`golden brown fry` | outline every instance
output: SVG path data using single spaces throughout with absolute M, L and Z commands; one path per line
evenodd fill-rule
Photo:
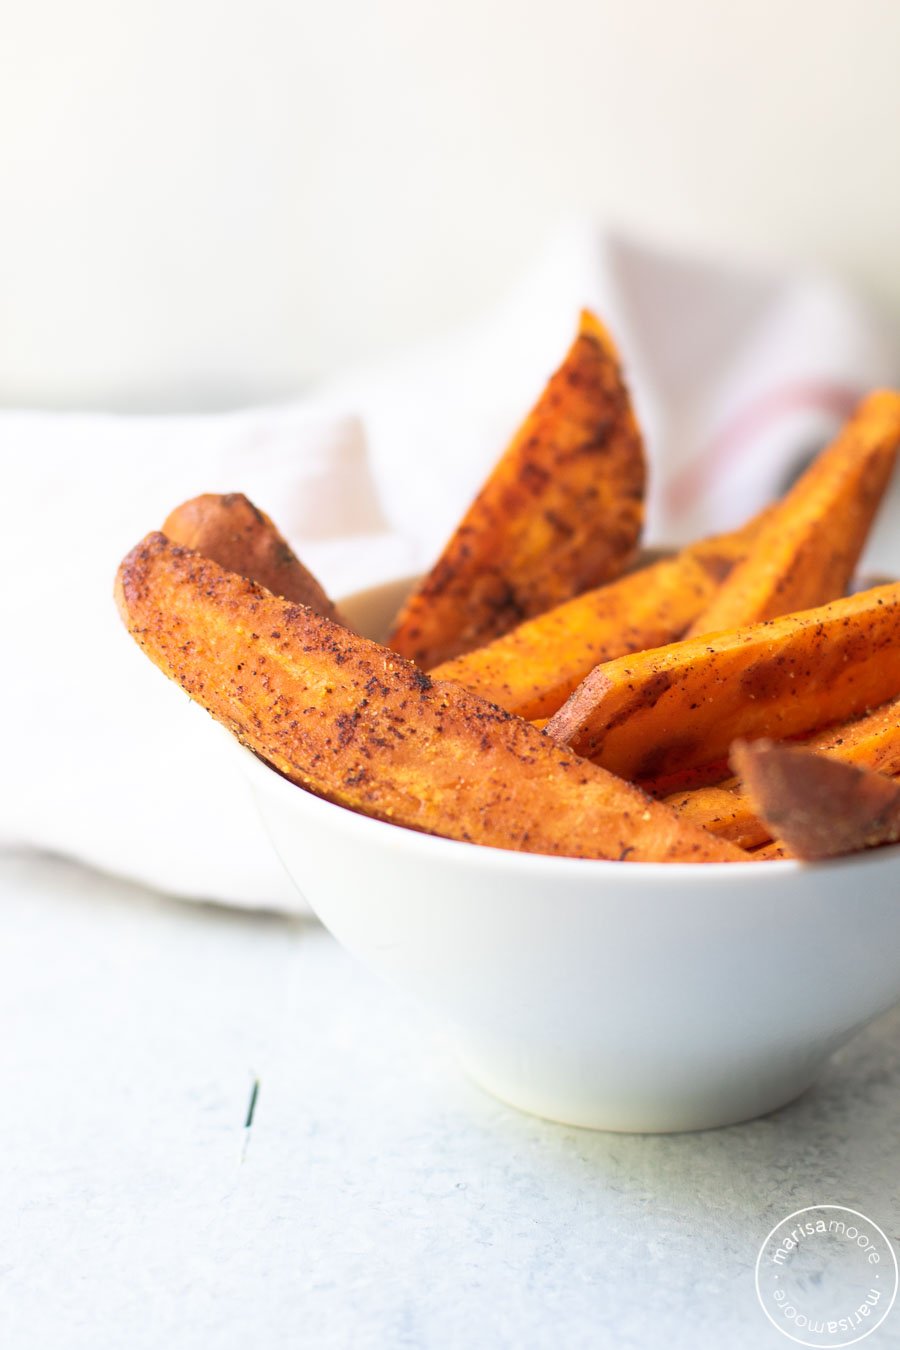
M 685 818 L 698 822 L 702 820 L 704 827 L 720 837 L 731 839 L 742 847 L 751 849 L 769 840 L 770 834 L 764 823 L 758 819 L 747 796 L 741 790 L 737 779 L 729 775 L 722 783 L 667 794 L 662 799 Z
M 829 726 L 805 742 L 807 748 L 848 763 L 855 763 L 889 775 L 900 773 L 900 698 L 896 698 L 876 708 L 869 714 Z
M 762 515 L 739 531 L 691 545 L 678 553 L 566 602 L 522 624 L 490 644 L 439 665 L 431 672 L 434 678 L 452 680 L 524 718 L 550 717 L 597 664 L 625 654 L 673 642 L 712 598 L 723 579 L 746 552 L 763 519 Z
M 425 832 L 506 849 L 580 857 L 670 861 L 727 861 L 745 858 L 741 851 L 680 820 L 669 808 L 557 746 L 529 724 L 451 683 L 438 683 L 387 648 L 354 635 L 302 605 L 293 604 L 191 552 L 172 545 L 162 534 L 151 534 L 124 559 L 117 577 L 116 596 L 126 626 L 150 658 L 248 746 L 281 772 L 313 792 L 368 815 Z
M 749 861 L 760 862 L 775 861 L 790 858 L 794 856 L 783 842 L 772 842 L 748 853 Z
M 835 725 L 803 742 L 804 747 L 840 761 L 865 767 L 890 775 L 900 774 L 900 699 L 895 699 L 870 714 Z M 744 848 L 751 848 L 769 839 L 768 827 L 755 815 L 751 802 L 734 777 L 715 785 L 668 794 L 663 799 L 682 815 L 723 838 L 727 838 Z
M 597 667 L 550 721 L 544 733 L 626 778 L 648 779 L 719 759 L 736 738 L 766 736 L 785 739 L 868 710 L 900 693 L 900 583 L 856 594 L 802 613 L 621 658 Z
M 663 800 L 678 794 L 687 794 L 701 788 L 724 785 L 726 780 L 734 782 L 727 759 L 722 758 L 646 779 L 637 780 L 640 786 L 651 795 Z
M 864 399 L 835 441 L 819 456 L 770 515 L 744 560 L 736 566 L 706 609 L 695 620 L 687 636 L 726 630 L 824 604 L 845 594 L 894 466 L 900 441 L 900 393 L 878 390 Z
M 175 543 L 200 553 L 226 569 L 257 582 L 274 594 L 305 605 L 338 622 L 344 621 L 318 581 L 296 557 L 269 517 L 241 493 L 223 494 L 204 494 L 179 505 L 166 519 L 162 532 Z
M 777 839 L 783 842 L 793 855 L 806 861 L 842 855 L 900 840 L 900 785 L 871 769 L 839 762 L 799 746 L 785 746 L 763 739 L 752 743 L 736 741 L 731 753 L 731 763 L 755 809 Z
M 642 524 L 645 469 L 642 442 L 611 338 L 594 316 L 584 311 L 578 336 L 564 361 L 463 518 L 431 572 L 405 602 L 388 644 L 427 669 L 487 642 L 534 615 L 621 573 L 636 549 Z

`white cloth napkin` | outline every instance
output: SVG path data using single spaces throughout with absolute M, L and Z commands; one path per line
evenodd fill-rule
M 672 256 L 582 223 L 568 227 L 512 296 L 475 325 L 413 353 L 335 382 L 299 403 L 222 415 L 165 418 L 0 413 L 0 444 L 7 511 L 0 539 L 5 754 L 0 792 L 0 844 L 54 850 L 179 895 L 253 906 L 302 909 L 264 838 L 245 791 L 205 713 L 151 667 L 122 629 L 110 598 L 114 569 L 125 552 L 182 500 L 200 492 L 243 491 L 268 512 L 333 595 L 422 568 L 430 561 L 569 343 L 582 305 L 597 309 L 619 341 L 652 458 L 648 540 L 675 542 L 737 523 L 776 492 L 831 435 L 862 392 L 900 380 L 898 337 L 857 297 L 826 277 L 749 272 Z M 896 486 L 866 555 L 873 569 L 900 571 L 900 494 Z

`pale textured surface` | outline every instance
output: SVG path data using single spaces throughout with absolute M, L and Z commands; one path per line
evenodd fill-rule
M 78 1350 L 254 1346 L 467 1347 L 775 1348 L 790 1344 L 765 1322 L 754 1295 L 753 1268 L 759 1244 L 774 1223 L 805 1204 L 838 1203 L 863 1211 L 900 1242 L 897 1121 L 900 1104 L 900 1011 L 884 1018 L 838 1056 L 817 1089 L 795 1106 L 754 1124 L 701 1135 L 666 1137 L 608 1136 L 554 1126 L 504 1108 L 465 1082 L 427 1016 L 351 962 L 322 930 L 311 924 L 180 905 L 60 862 L 0 859 L 0 1148 L 0 1344 Z M 900 1344 L 900 1312 L 868 1342 L 879 1349 Z M 243 1129 L 254 1076 L 261 1082 L 252 1130 Z

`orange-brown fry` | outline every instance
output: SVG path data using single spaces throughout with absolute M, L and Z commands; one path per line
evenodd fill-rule
M 900 784 L 874 770 L 835 760 L 805 748 L 764 741 L 734 743 L 730 761 L 758 815 L 765 820 L 773 836 L 785 844 L 792 855 L 805 860 L 816 860 L 852 853 L 900 839 Z
M 511 711 L 529 719 L 552 716 L 597 663 L 676 640 L 716 592 L 723 579 L 746 552 L 764 517 L 759 517 L 739 531 L 691 545 L 680 552 L 559 605 L 522 624 L 487 645 L 438 665 L 431 673 L 436 678 L 455 681 Z
M 749 861 L 762 862 L 775 861 L 790 858 L 794 856 L 783 842 L 772 842 L 748 852 Z
M 878 390 L 865 398 L 832 444 L 823 451 L 771 513 L 750 549 L 720 588 L 709 606 L 694 620 L 688 636 L 721 631 L 821 605 L 846 593 L 873 519 L 892 474 L 900 444 L 900 393 Z
M 175 546 L 161 534 L 151 534 L 124 559 L 117 576 L 116 597 L 125 624 L 150 659 L 260 756 L 299 785 L 351 809 L 412 829 L 506 849 L 579 857 L 669 861 L 731 861 L 746 856 L 725 841 L 716 840 L 635 788 L 560 748 L 528 723 L 447 682 L 436 682 L 389 649 L 353 634 L 304 606 L 286 601 L 193 552 Z
M 316 612 L 343 623 L 335 606 L 315 577 L 297 558 L 270 518 L 241 493 L 204 494 L 185 502 L 169 514 L 161 531 L 175 543 L 198 552 L 230 571 L 256 581 L 274 594 L 311 606 Z
M 834 725 L 802 742 L 806 748 L 843 762 L 870 768 L 888 775 L 900 775 L 900 699 L 895 699 L 867 715 Z M 769 839 L 769 829 L 755 814 L 751 803 L 736 778 L 730 777 L 716 785 L 670 793 L 662 798 L 682 815 L 718 835 L 748 849 Z
M 852 595 L 813 610 L 624 657 L 597 667 L 550 721 L 544 733 L 626 778 L 645 780 L 716 760 L 727 753 L 734 739 L 763 736 L 785 739 L 866 711 L 900 694 L 900 583 Z
M 487 642 L 533 616 L 621 573 L 636 550 L 642 524 L 645 470 L 642 441 L 611 338 L 597 319 L 586 310 L 570 351 L 459 524 L 434 567 L 406 601 L 389 639 L 389 646 L 428 669 Z

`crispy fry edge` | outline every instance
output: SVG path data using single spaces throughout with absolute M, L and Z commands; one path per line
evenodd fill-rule
M 287 777 L 341 805 L 428 833 L 536 853 L 659 861 L 737 861 L 747 855 L 689 824 L 633 787 L 555 747 L 534 727 L 452 684 L 439 684 L 386 648 L 352 634 L 304 606 L 292 604 L 155 534 L 134 548 L 120 568 L 115 592 L 126 626 L 151 659 L 247 745 Z

